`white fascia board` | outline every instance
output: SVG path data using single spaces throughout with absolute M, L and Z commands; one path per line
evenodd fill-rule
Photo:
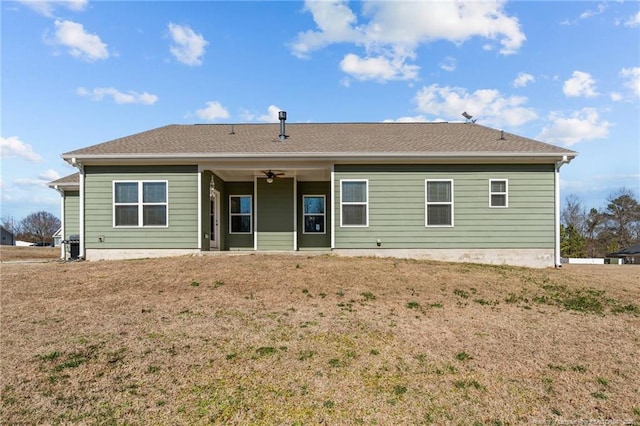
M 196 162 L 210 161 L 218 163 L 244 161 L 262 161 L 274 159 L 293 161 L 319 161 L 342 162 L 364 161 L 407 162 L 426 161 L 449 162 L 455 161 L 464 162 L 489 161 L 508 162 L 533 161 L 554 162 L 566 156 L 570 160 L 577 156 L 576 152 L 564 153 L 533 153 L 511 152 L 496 153 L 492 152 L 376 152 L 372 153 L 356 152 L 341 152 L 337 153 L 321 152 L 268 152 L 266 153 L 208 153 L 142 154 L 104 154 L 74 155 L 75 160 L 87 164 L 185 164 L 192 164 Z M 71 157 L 62 157 L 65 161 L 72 162 Z

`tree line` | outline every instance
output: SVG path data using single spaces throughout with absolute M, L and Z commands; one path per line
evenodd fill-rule
M 0 222 L 5 229 L 13 233 L 15 240 L 51 245 L 53 241 L 53 235 L 61 226 L 61 221 L 54 215 L 45 211 L 39 211 L 28 215 L 22 219 L 17 221 L 12 217 L 3 217 Z
M 602 209 L 591 208 L 587 210 L 580 198 L 574 194 L 567 196 L 565 206 L 562 210 L 561 215 L 560 237 L 561 243 L 561 256 L 575 258 L 600 258 L 640 242 L 640 205 L 633 192 L 626 188 L 621 188 L 607 198 L 607 205 Z

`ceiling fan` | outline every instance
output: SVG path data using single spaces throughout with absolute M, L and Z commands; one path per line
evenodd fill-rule
M 262 173 L 264 173 L 266 177 L 267 183 L 273 183 L 274 179 L 278 176 L 282 176 L 286 173 L 280 172 L 274 172 L 271 170 L 267 170 L 269 171 L 262 171 Z

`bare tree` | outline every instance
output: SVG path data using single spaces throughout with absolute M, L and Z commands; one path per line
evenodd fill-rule
M 574 194 L 569 194 L 565 200 L 565 206 L 561 213 L 561 218 L 563 223 L 567 228 L 572 227 L 575 231 L 582 235 L 585 235 L 587 226 L 587 213 L 580 197 Z
M 61 224 L 60 220 L 55 216 L 48 212 L 44 211 L 32 213 L 20 221 L 20 230 L 19 237 L 26 240 L 38 242 L 44 244 L 52 242 L 54 233 L 60 228 Z
M 16 235 L 20 232 L 20 223 L 13 218 L 13 216 L 5 216 L 1 218 L 0 219 L 0 225 L 5 229 Z

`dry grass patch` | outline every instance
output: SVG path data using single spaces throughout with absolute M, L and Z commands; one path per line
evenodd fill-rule
M 56 260 L 60 258 L 60 247 L 47 247 L 25 246 L 0 246 L 0 261 L 4 262 L 9 261 L 40 260 Z
M 640 421 L 638 352 L 640 348 L 640 267 L 610 265 L 541 270 L 386 259 L 321 256 L 250 255 L 244 256 L 186 257 L 132 261 L 2 265 L 2 407 L 1 423 L 200 424 L 301 424 L 325 422 L 331 424 L 509 424 L 590 420 Z

